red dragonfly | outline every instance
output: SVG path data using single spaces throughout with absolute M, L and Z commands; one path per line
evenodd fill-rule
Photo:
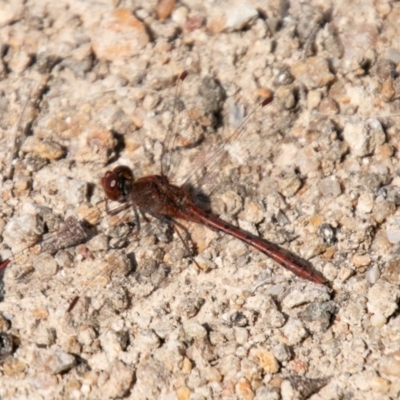
M 210 229 L 222 232 L 232 236 L 257 249 L 285 268 L 302 278 L 322 285 L 326 281 L 318 272 L 314 270 L 311 264 L 290 252 L 271 242 L 261 238 L 227 222 L 198 206 L 190 193 L 184 185 L 180 186 L 172 185 L 168 177 L 168 164 L 164 167 L 163 159 L 166 155 L 165 152 L 161 159 L 161 174 L 147 176 L 134 180 L 133 173 L 129 167 L 121 165 L 106 173 L 100 182 L 107 198 L 112 201 L 116 201 L 133 207 L 135 211 L 139 210 L 142 214 L 147 214 L 160 219 L 170 224 L 180 226 L 176 219 L 184 220 L 204 225 Z M 257 111 L 257 108 L 247 118 L 232 136 L 231 140 L 237 139 L 238 134 Z M 272 101 L 272 96 L 263 101 L 260 105 L 260 109 Z M 182 82 L 186 77 L 186 72 L 179 77 Z M 211 159 L 211 163 L 216 163 L 216 159 Z M 172 129 L 169 134 L 173 134 Z M 175 229 L 178 235 L 179 231 Z
M 223 220 L 216 215 L 201 208 L 188 190 L 185 185 L 177 186 L 171 183 L 168 177 L 168 162 L 172 163 L 167 148 L 162 157 L 160 174 L 147 176 L 134 180 L 132 171 L 129 167 L 121 165 L 106 173 L 101 179 L 101 184 L 107 199 L 121 203 L 124 205 L 109 213 L 116 214 L 123 209 L 132 207 L 137 217 L 139 211 L 144 215 L 150 215 L 167 223 L 175 229 L 188 250 L 187 245 L 180 235 L 178 228 L 183 228 L 178 219 L 201 224 L 213 230 L 225 233 L 238 239 L 260 251 L 282 266 L 301 278 L 320 284 L 324 284 L 325 280 L 320 273 L 313 269 L 310 263 L 287 250 L 271 242 L 257 236 Z M 67 247 L 73 244 L 63 244 L 64 237 L 73 236 L 72 241 L 85 241 L 85 236 L 76 220 L 68 219 L 64 236 L 61 232 L 55 237 L 56 244 L 44 244 L 42 250 L 52 253 L 57 249 Z M 271 102 L 272 96 L 262 102 L 257 109 L 252 112 L 235 132 L 228 141 L 229 146 L 243 132 L 244 128 L 258 110 Z M 211 163 L 215 166 L 219 160 L 217 156 L 226 148 L 226 144 L 215 153 Z M 10 259 L 6 259 L 0 265 L 0 271 L 10 263 Z M 167 137 L 166 143 L 173 141 L 172 137 Z M 186 75 L 182 73 L 180 80 L 185 79 Z M 171 128 L 169 135 L 174 134 Z M 76 299 L 69 308 L 74 306 Z

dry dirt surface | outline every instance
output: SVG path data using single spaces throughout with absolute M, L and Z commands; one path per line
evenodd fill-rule
M 400 176 L 399 152 L 400 94 L 400 2 L 381 0 L 292 2 L 283 0 L 211 1 L 25 0 L 0 0 L 0 257 L 10 261 L 2 273 L 0 312 L 0 398 L 5 399 L 166 399 L 170 400 L 231 399 L 398 399 L 400 395 Z M 163 221 L 140 216 L 140 228 L 131 210 L 109 213 L 119 205 L 106 204 L 99 180 L 109 168 L 122 164 L 131 167 L 136 177 L 160 172 L 160 160 L 166 149 L 173 182 L 180 183 L 189 175 L 196 190 L 196 199 L 231 223 L 285 247 L 311 263 L 328 281 L 323 286 L 298 278 L 256 250 L 231 237 L 194 224 L 186 224 L 186 247 Z M 261 109 L 256 106 L 273 92 L 274 100 Z M 183 70 L 189 74 L 184 82 L 176 82 Z

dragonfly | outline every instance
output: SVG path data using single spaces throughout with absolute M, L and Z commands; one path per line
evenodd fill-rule
M 168 174 L 168 169 L 171 163 L 167 162 L 169 154 L 167 148 L 161 157 L 161 170 L 159 174 L 141 177 L 135 180 L 132 170 L 128 166 L 120 165 L 109 171 L 101 178 L 101 185 L 108 200 L 125 204 L 122 208 L 133 207 L 136 216 L 139 210 L 143 216 L 147 214 L 159 219 L 174 227 L 184 244 L 185 243 L 179 233 L 178 228 L 183 226 L 177 221 L 182 220 L 203 225 L 212 230 L 221 232 L 237 239 L 256 249 L 272 259 L 277 263 L 299 277 L 318 284 L 326 283 L 324 277 L 312 267 L 310 263 L 287 250 L 269 241 L 225 221 L 211 212 L 205 210 L 199 206 L 185 183 L 179 186 L 172 184 Z M 249 115 L 237 129 L 228 141 L 229 146 L 238 137 L 255 114 L 273 100 L 272 96 L 264 99 Z M 218 157 L 222 150 L 217 150 L 209 162 L 213 167 L 218 164 Z M 179 83 L 186 79 L 186 71 L 179 76 Z M 172 142 L 172 138 L 166 137 L 166 143 Z M 173 135 L 174 130 L 170 129 L 169 136 Z M 221 149 L 226 149 L 226 142 Z
M 128 166 L 120 165 L 106 172 L 100 181 L 105 196 L 108 201 L 120 203 L 120 207 L 106 211 L 111 215 L 118 215 L 121 211 L 129 209 L 134 211 L 136 227 L 140 227 L 139 213 L 144 217 L 148 216 L 155 217 L 174 229 L 195 263 L 191 249 L 180 233 L 180 229 L 186 230 L 185 226 L 179 221 L 200 224 L 214 231 L 218 231 L 231 236 L 254 248 L 269 257 L 277 263 L 299 277 L 317 284 L 327 283 L 322 274 L 315 270 L 310 262 L 303 259 L 286 249 L 272 242 L 258 236 L 222 219 L 217 215 L 199 205 L 186 183 L 179 186 L 171 183 L 170 175 L 173 155 L 171 150 L 174 139 L 174 130 L 171 126 L 175 123 L 176 106 L 175 103 L 172 120 L 165 142 L 165 146 L 161 155 L 161 169 L 159 174 L 144 176 L 135 180 L 132 170 Z M 71 217 L 66 219 L 66 227 L 42 245 L 42 251 L 53 254 L 59 249 L 69 247 L 80 242 L 84 242 L 87 238 L 81 226 L 76 219 Z M 218 148 L 207 162 L 207 170 L 215 168 L 219 163 L 227 148 L 238 140 L 255 114 L 274 99 L 270 96 L 262 101 L 244 120 L 223 145 Z M 0 272 L 12 262 L 10 258 L 0 262 Z M 183 73 L 178 77 L 178 82 L 184 81 L 187 73 Z M 70 305 L 69 310 L 73 309 L 78 299 L 78 295 Z

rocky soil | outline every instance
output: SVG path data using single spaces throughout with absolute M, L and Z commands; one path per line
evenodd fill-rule
M 3 271 L 2 300 L 0 304 L 0 397 L 6 399 L 225 399 L 395 399 L 400 397 L 400 161 L 399 157 L 400 91 L 400 3 L 382 0 L 289 2 L 283 0 L 207 1 L 58 0 L 0 0 L 0 206 L 0 258 L 12 261 Z M 238 240 L 193 224 L 185 224 L 191 238 L 186 246 L 162 221 L 141 218 L 140 231 L 130 210 L 113 215 L 107 212 L 99 180 L 107 170 L 121 163 L 132 168 L 136 177 L 160 172 L 162 158 L 173 182 L 180 185 L 189 177 L 201 201 L 226 220 L 291 250 L 308 261 L 327 278 L 327 286 L 302 280 Z M 275 100 L 261 109 L 258 105 L 273 94 Z M 184 82 L 177 79 L 184 70 L 188 75 Z

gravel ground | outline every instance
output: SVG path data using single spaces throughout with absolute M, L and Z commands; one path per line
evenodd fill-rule
M 5 399 L 68 398 L 193 399 L 394 399 L 400 397 L 400 211 L 400 190 L 398 136 L 400 100 L 400 3 L 387 1 L 317 1 L 251 0 L 239 2 L 167 1 L 0 0 L 0 151 L 1 173 L 0 256 L 12 260 L 4 271 L 3 298 L 0 307 L 0 397 Z M 99 180 L 113 165 L 128 164 L 137 177 L 159 172 L 162 148 L 169 145 L 173 182 L 182 182 L 189 175 L 215 213 L 241 227 L 277 243 L 310 261 L 329 281 L 325 286 L 302 280 L 237 240 L 190 223 L 187 227 L 197 251 L 194 263 L 180 240 L 158 221 L 142 220 L 140 232 L 135 234 L 132 215 L 107 215 Z M 235 130 L 252 109 L 256 111 L 244 130 Z M 272 92 L 275 100 L 260 110 L 256 105 Z M 177 76 L 187 70 L 188 78 L 176 86 Z M 54 252 L 68 238 L 72 247 Z M 63 229 L 65 221 L 76 228 L 74 232 Z M 81 228 L 86 239 L 75 236 Z

